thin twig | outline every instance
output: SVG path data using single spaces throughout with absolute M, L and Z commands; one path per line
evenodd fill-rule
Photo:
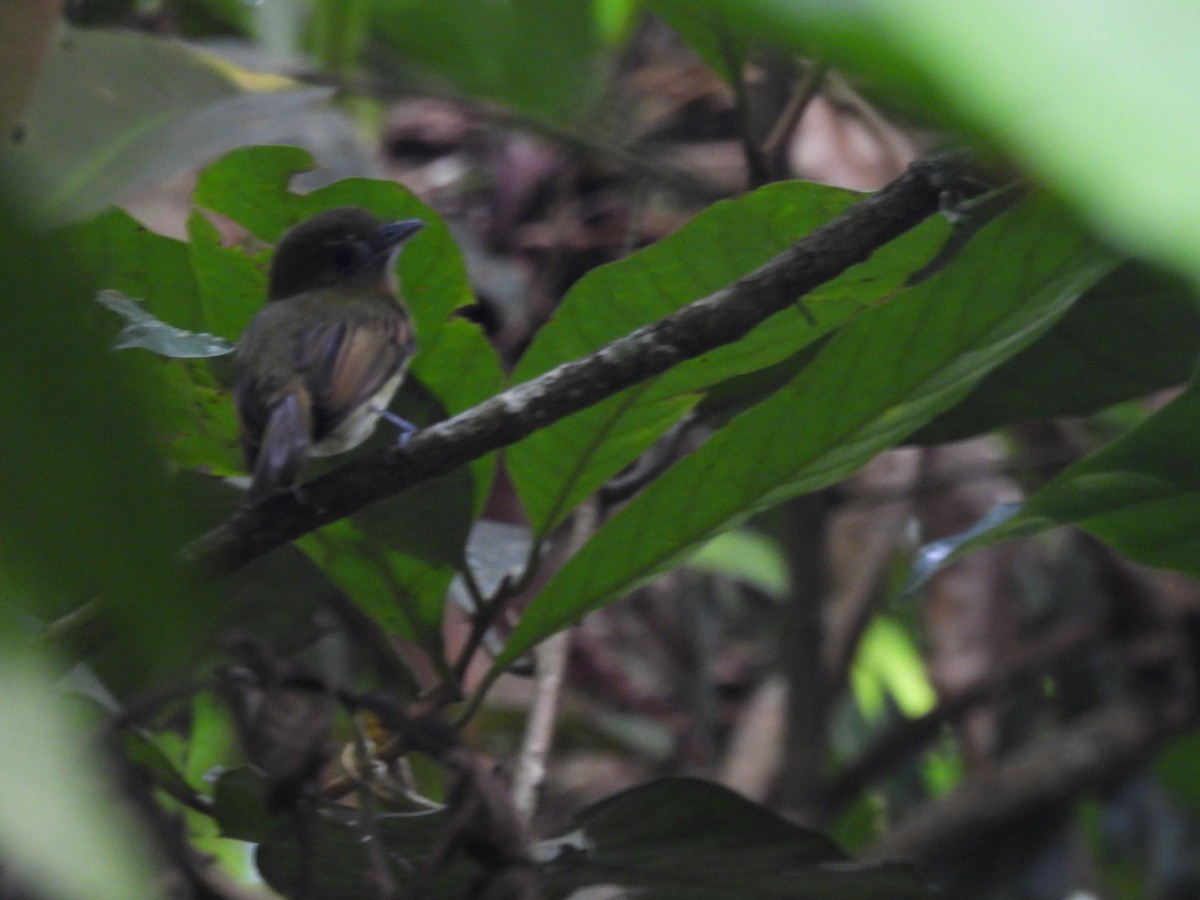
M 771 130 L 763 145 L 763 154 L 771 171 L 782 177 L 787 170 L 784 160 L 787 154 L 788 142 L 808 107 L 819 91 L 829 70 L 829 63 L 816 59 L 810 65 Z
M 560 696 L 568 662 L 571 630 L 562 630 L 540 644 L 535 650 L 537 668 L 536 689 L 515 771 L 513 790 L 513 806 L 526 825 L 530 822 L 536 808 L 538 792 L 545 776 L 546 760 L 552 743 Z M 575 554 L 591 536 L 598 526 L 598 502 L 593 498 L 581 506 L 575 516 L 564 561 Z
M 389 870 L 383 845 L 378 831 L 376 801 L 371 783 L 374 762 L 368 739 L 359 716 L 352 716 L 354 756 L 354 763 L 358 770 L 357 794 L 359 814 L 355 825 L 366 859 L 366 879 L 374 888 L 377 898 L 393 898 L 397 896 L 396 884 Z
M 979 770 L 941 800 L 929 803 L 906 818 L 866 855 L 876 859 L 905 859 L 925 871 L 944 871 L 947 866 L 960 865 L 976 854 L 997 855 L 997 843 L 1027 822 L 1078 797 L 1081 793 L 1107 785 L 1144 765 L 1167 738 L 1181 729 L 1162 715 L 1161 709 L 1145 697 L 1127 697 L 1062 729 L 999 764 Z
M 748 92 L 746 87 L 744 62 L 734 43 L 732 36 L 722 22 L 715 22 L 712 27 L 717 36 L 723 61 L 727 71 L 734 95 L 738 135 L 746 163 L 748 188 L 753 189 L 769 183 L 771 176 L 766 157 L 755 139 Z

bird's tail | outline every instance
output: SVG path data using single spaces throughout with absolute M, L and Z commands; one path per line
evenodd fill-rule
M 311 401 L 304 391 L 286 394 L 272 410 L 263 434 L 254 465 L 252 482 L 246 499 L 249 505 L 255 505 L 275 494 L 294 489 L 309 454 L 312 428 Z

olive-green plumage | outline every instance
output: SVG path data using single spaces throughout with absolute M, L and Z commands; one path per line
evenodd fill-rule
M 330 455 L 351 449 L 368 438 L 401 382 L 414 346 L 412 321 L 394 285 L 393 262 L 403 242 L 424 226 L 418 219 L 385 224 L 363 209 L 344 207 L 323 212 L 289 230 L 280 241 L 271 265 L 268 304 L 252 319 L 241 339 L 235 357 L 236 378 L 234 396 L 246 462 L 254 477 L 246 501 L 253 505 L 277 493 L 294 489 L 308 457 Z

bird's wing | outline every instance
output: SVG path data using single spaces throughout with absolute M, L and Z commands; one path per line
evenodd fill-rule
M 312 398 L 314 444 L 318 442 L 340 425 L 344 419 L 379 391 L 406 363 L 412 351 L 412 327 L 406 316 L 398 310 L 394 313 L 357 316 L 351 319 L 331 319 L 306 329 L 296 344 L 296 363 Z

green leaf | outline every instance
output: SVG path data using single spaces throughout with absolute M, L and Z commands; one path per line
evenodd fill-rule
M 126 322 L 112 345 L 114 350 L 141 348 L 168 358 L 209 358 L 233 353 L 234 345 L 224 339 L 205 332 L 191 332 L 171 326 L 144 310 L 139 299 L 126 297 L 118 291 L 106 290 L 97 295 L 97 302 L 121 316 Z
M 837 481 L 962 398 L 982 376 L 1034 340 L 1067 311 L 1076 298 L 1114 265 L 1051 202 L 1036 197 L 989 225 L 970 242 L 955 262 L 929 280 L 863 312 L 835 335 L 789 385 L 735 419 L 697 452 L 679 462 L 610 520 L 530 603 L 495 666 L 496 672 L 540 640 L 667 567 L 693 545 L 782 500 Z
M 144 387 L 108 348 L 89 320 L 105 314 L 92 300 L 95 291 L 79 276 L 71 244 L 19 226 L 4 206 L 6 181 L 0 180 L 0 248 L 7 263 L 0 270 L 0 296 L 15 300 L 6 305 L 6 321 L 15 339 L 0 360 L 0 406 L 13 426 L 0 432 L 0 457 L 10 462 L 0 469 L 0 487 L 8 513 L 0 523 L 0 631 L 7 624 L 6 605 L 29 596 L 32 615 L 53 619 L 100 595 L 103 614 L 124 647 L 126 672 L 132 679 L 170 661 L 189 641 L 194 607 L 183 599 L 174 555 L 190 532 L 190 516 L 170 506 L 164 458 L 151 438 Z
M 437 4 L 416 0 L 379 0 L 374 6 L 374 31 L 383 44 L 407 65 L 416 65 L 449 81 L 466 94 L 499 101 L 530 115 L 557 123 L 584 119 L 600 89 L 602 42 L 589 0 L 494 0 L 485 4 L 466 0 L 441 0 Z
M 154 785 L 176 798 L 194 796 L 196 792 L 162 750 L 146 732 L 126 728 L 119 735 L 124 756 L 128 762 L 138 767 L 149 776 Z
M 1200 302 L 1188 282 L 1126 262 L 1084 294 L 1068 314 L 1043 337 L 983 379 L 967 399 L 920 430 L 911 440 L 930 443 L 962 439 L 1023 420 L 1093 413 L 1105 407 L 1186 381 L 1200 352 Z
M 188 218 L 188 259 L 196 285 L 200 310 L 207 329 L 233 338 L 239 336 L 250 319 L 263 306 L 267 274 L 267 261 L 263 253 L 250 255 L 236 247 L 225 247 L 217 227 L 196 209 Z
M 717 74 L 728 84 L 742 77 L 742 68 L 752 45 L 753 32 L 745 28 L 735 7 L 716 4 L 698 4 L 684 0 L 649 0 L 648 6 L 681 36 L 690 48 Z
M 594 884 L 617 885 L 656 900 L 740 900 L 748 896 L 770 900 L 851 900 L 921 898 L 933 896 L 906 867 L 891 864 L 856 865 L 836 845 L 820 833 L 791 824 L 778 815 L 714 783 L 692 778 L 667 778 L 640 785 L 597 803 L 575 816 L 565 837 L 547 844 L 548 851 L 559 850 L 558 858 L 548 866 L 547 895 L 558 899 Z
M 1193 387 L 1120 438 L 1061 472 L 1028 500 L 1019 514 L 960 548 L 959 555 L 980 546 L 1066 524 L 1078 524 L 1134 560 L 1153 566 L 1173 569 L 1200 576 L 1200 473 L 1195 465 L 1194 436 L 1200 432 L 1200 392 Z
M 790 577 L 785 559 L 776 541 L 751 529 L 735 529 L 719 535 L 701 546 L 689 559 L 687 565 L 691 568 L 716 572 L 752 585 L 769 596 L 780 600 L 786 596 L 790 586 Z
M 545 534 L 585 496 L 630 462 L 696 403 L 700 392 L 724 380 L 779 363 L 845 322 L 853 313 L 898 291 L 905 278 L 933 255 L 947 233 L 945 223 L 934 218 L 877 253 L 874 257 L 804 297 L 804 306 L 777 314 L 739 341 L 684 363 L 662 376 L 544 429 L 508 449 L 505 460 L 536 534 Z M 851 192 L 803 182 L 773 184 L 740 198 L 715 204 L 671 236 L 621 261 L 592 271 L 569 292 L 551 320 L 540 331 L 514 371 L 514 382 L 529 380 L 563 362 L 576 359 L 725 286 L 763 264 L 862 197 Z
M 111 209 L 88 220 L 59 229 L 54 240 L 78 259 L 81 276 L 94 295 L 111 289 L 142 301 L 144 313 L 161 322 L 163 328 L 199 333 L 214 330 L 204 312 L 188 243 L 153 233 L 122 210 Z M 215 474 L 241 473 L 241 461 L 237 446 L 237 430 L 232 407 L 209 364 L 169 359 L 136 351 L 119 355 L 116 361 L 142 390 L 147 419 L 171 460 L 182 469 L 204 468 Z M 104 327 L 113 330 L 115 319 L 105 315 Z M 237 331 L 217 336 L 231 338 Z
M 194 598 L 183 585 L 174 557 L 191 524 L 188 514 L 170 506 L 163 462 L 147 432 L 138 382 L 129 379 L 87 319 L 98 310 L 84 279 L 78 277 L 71 247 L 28 227 L 10 211 L 11 184 L 8 171 L 0 172 L 0 294 L 5 300 L 6 324 L 14 338 L 0 358 L 0 406 L 11 426 L 0 431 L 0 489 L 6 511 L 0 522 L 0 732 L 9 737 L 0 756 L 0 787 L 5 797 L 0 822 L 6 869 L 39 895 L 68 898 L 115 898 L 155 896 L 144 850 L 148 840 L 125 817 L 126 807 L 108 795 L 93 743 L 65 708 L 54 665 L 17 648 L 27 643 L 30 619 L 45 621 L 93 600 L 111 631 L 108 644 L 121 653 L 127 678 L 144 688 L 190 645 Z
M 350 73 L 354 70 L 367 36 L 373 0 L 320 0 L 313 7 L 308 23 L 309 41 L 312 53 L 326 70 L 341 73 Z
M 323 207 L 306 205 L 303 196 L 290 192 L 289 185 L 295 176 L 315 168 L 315 162 L 308 151 L 294 146 L 249 146 L 233 150 L 205 168 L 199 175 L 192 198 L 196 205 L 218 212 L 236 221 L 260 239 L 275 243 L 289 227 Z
M 179 43 L 130 32 L 108 32 L 63 28 L 46 60 L 39 92 L 26 118 L 23 141 L 6 152 L 5 157 L 24 172 L 32 185 L 29 195 L 38 213 L 60 220 L 90 215 L 126 197 L 135 189 L 200 165 L 234 146 L 274 141 L 295 133 L 297 118 L 327 105 L 329 90 L 304 87 L 278 76 L 255 75 L 214 56 Z
M 200 308 L 198 288 L 189 263 L 189 252 L 187 243 L 152 232 L 123 210 L 112 208 L 82 222 L 65 226 L 56 232 L 56 238 L 75 260 L 80 271 L 97 293 L 105 289 L 114 289 L 128 296 L 139 298 L 150 313 L 172 326 L 193 331 L 205 330 L 206 325 Z
M 908 717 L 918 717 L 930 711 L 935 704 L 936 694 L 929 680 L 925 665 L 911 638 L 900 624 L 888 618 L 877 618 L 870 625 L 861 640 L 851 673 L 851 683 L 856 702 L 865 717 L 870 720 L 879 720 L 886 711 L 886 698 L 890 697 Z

